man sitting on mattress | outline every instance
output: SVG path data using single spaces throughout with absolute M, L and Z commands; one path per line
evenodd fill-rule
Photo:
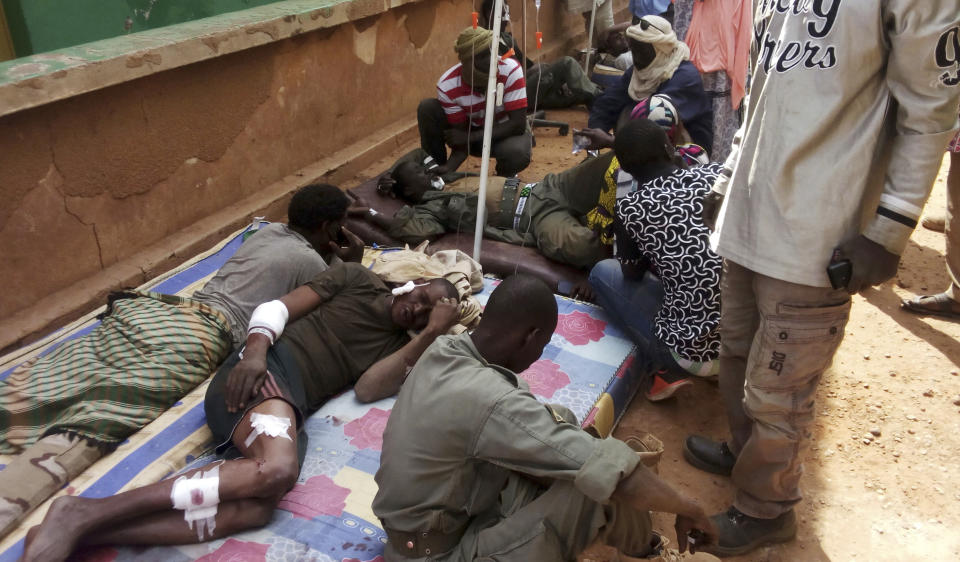
M 611 151 L 557 174 L 549 174 L 537 184 L 522 184 L 518 178 L 488 177 L 486 200 L 487 218 L 484 236 L 494 240 L 538 248 L 547 258 L 588 269 L 599 261 L 610 257 L 613 240 L 613 201 L 601 202 L 601 193 L 615 194 L 622 176 L 633 180 L 620 172 L 622 161 L 625 169 L 635 158 L 636 146 L 628 136 L 619 152 Z M 393 237 L 412 245 L 436 238 L 447 232 L 473 232 L 476 219 L 479 183 L 479 177 L 465 177 L 451 183 L 439 182 L 430 162 L 421 160 L 418 152 L 403 156 L 379 182 L 380 190 L 410 203 L 389 217 L 377 212 L 361 200 L 352 209 Z
M 314 184 L 302 188 L 292 197 L 288 209 L 289 224 L 267 224 L 248 239 L 205 286 L 191 298 L 151 293 L 128 292 L 112 296 L 110 306 L 101 324 L 89 334 L 64 343 L 43 357 L 21 366 L 0 383 L 0 454 L 19 454 L 0 474 L 0 536 L 7 533 L 21 518 L 112 448 L 162 413 L 210 375 L 231 350 L 246 338 L 245 327 L 256 305 L 281 297 L 328 268 L 327 259 L 360 261 L 363 249 L 361 240 L 341 227 L 350 200 L 335 186 Z M 339 247 L 337 240 L 346 240 L 346 247 Z
M 233 445 L 244 458 L 220 461 L 168 480 L 98 500 L 64 495 L 53 502 L 40 528 L 27 539 L 23 560 L 48 562 L 66 559 L 77 546 L 100 544 L 182 544 L 210 540 L 268 523 L 281 497 L 296 484 L 307 446 L 302 421 L 329 397 L 354 382 L 358 396 L 371 401 L 396 393 L 411 367 L 427 347 L 458 320 L 457 289 L 445 278 L 410 284 L 392 291 L 372 272 L 358 264 L 348 263 L 333 267 L 282 298 L 257 307 L 251 318 L 245 348 L 227 360 L 212 380 L 205 399 L 207 421 L 222 452 Z M 423 329 L 411 340 L 407 330 Z
M 596 439 L 580 428 L 570 410 L 539 402 L 518 375 L 539 358 L 557 324 L 557 304 L 546 284 L 529 276 L 515 275 L 504 280 L 492 293 L 478 327 L 471 333 L 438 338 L 416 364 L 400 392 L 386 426 L 373 508 L 388 536 L 384 560 L 441 560 L 449 562 L 480 560 L 555 561 L 574 559 L 597 538 L 628 556 L 649 556 L 663 547 L 653 531 L 649 509 L 677 514 L 675 527 L 681 552 L 688 546 L 688 533 L 701 528 L 696 549 L 712 539 L 713 527 L 698 504 L 680 494 L 640 462 L 640 455 L 616 438 Z

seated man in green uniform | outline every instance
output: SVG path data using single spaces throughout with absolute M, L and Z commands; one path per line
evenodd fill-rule
M 618 152 L 610 151 L 557 174 L 548 174 L 540 183 L 522 184 L 517 178 L 488 177 L 486 201 L 487 218 L 484 236 L 494 240 L 538 248 L 547 258 L 587 269 L 602 259 L 610 258 L 613 239 L 613 208 L 621 166 L 626 170 L 637 151 L 627 135 Z M 351 209 L 399 240 L 414 245 L 426 240 L 433 240 L 447 232 L 473 232 L 476 218 L 479 183 L 479 177 L 462 177 L 451 182 L 439 182 L 430 162 L 420 158 L 420 153 L 411 153 L 401 158 L 379 183 L 381 193 L 387 192 L 409 203 L 391 217 L 364 208 L 365 202 L 359 201 Z
M 396 392 L 413 363 L 437 336 L 444 333 L 457 321 L 457 289 L 446 280 L 437 279 L 390 291 L 374 273 L 359 264 L 347 263 L 333 267 L 278 300 L 262 304 L 252 314 L 245 348 L 227 359 L 210 384 L 205 401 L 207 420 L 221 453 L 232 445 L 244 458 L 217 462 L 169 480 L 101 499 L 64 496 L 54 501 L 41 526 L 28 533 L 23 560 L 47 562 L 66 559 L 78 545 L 111 544 L 180 544 L 206 541 L 268 523 L 281 497 L 295 484 L 305 455 L 306 436 L 299 432 L 305 416 L 318 409 L 327 398 L 353 382 L 361 400 L 375 400 Z M 407 330 L 424 329 L 411 340 Z
M 680 550 L 700 548 L 713 539 L 713 529 L 700 506 L 679 494 L 640 462 L 638 454 L 618 439 L 596 439 L 558 413 L 558 408 L 539 403 L 517 375 L 538 359 L 557 325 L 557 303 L 545 283 L 519 274 L 507 279 L 492 293 L 476 331 L 437 339 L 416 364 L 401 390 L 386 427 L 373 509 L 388 534 L 385 560 L 426 559 L 445 562 L 478 559 L 540 561 L 572 560 L 598 537 L 627 556 L 645 556 L 656 550 L 660 540 L 652 532 L 649 510 L 677 513 L 676 528 Z

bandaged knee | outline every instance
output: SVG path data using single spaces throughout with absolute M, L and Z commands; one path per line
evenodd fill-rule
M 184 510 L 184 518 L 190 529 L 196 529 L 198 540 L 203 542 L 207 538 L 212 538 L 216 525 L 215 519 L 220 501 L 219 496 L 219 464 L 208 471 L 198 471 L 190 477 L 182 476 L 175 480 L 171 493 L 171 499 L 174 509 Z
M 262 414 L 254 412 L 251 416 L 250 421 L 253 429 L 244 442 L 244 446 L 248 447 L 261 435 L 266 435 L 272 438 L 280 437 L 293 441 L 287 432 L 291 425 L 291 420 L 286 417 L 280 417 L 268 414 Z
M 247 330 L 248 335 L 252 333 L 260 333 L 267 336 L 270 340 L 271 345 L 279 338 L 283 331 L 286 323 L 289 317 L 289 311 L 282 301 L 278 300 L 273 300 L 260 305 L 253 311 Z

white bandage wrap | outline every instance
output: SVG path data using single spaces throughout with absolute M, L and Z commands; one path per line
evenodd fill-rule
M 250 420 L 253 430 L 248 436 L 243 445 L 248 448 L 259 435 L 264 434 L 271 438 L 281 437 L 291 441 L 293 440 L 288 434 L 288 430 L 291 425 L 291 420 L 286 417 L 280 417 L 268 414 L 262 414 L 254 412 L 251 416 Z
M 217 507 L 220 502 L 219 495 L 219 464 L 208 471 L 198 471 L 192 477 L 181 476 L 175 480 L 171 493 L 171 500 L 175 509 L 184 510 L 184 518 L 189 528 L 193 529 L 196 523 L 196 530 L 199 542 L 205 540 L 205 535 L 211 538 L 216 526 L 215 517 L 217 513 Z
M 286 323 L 289 317 L 289 312 L 284 303 L 279 300 L 273 300 L 260 305 L 254 310 L 248 325 L 248 335 L 251 333 L 261 333 L 270 337 L 271 346 L 283 332 Z M 266 333 L 267 330 L 272 336 Z
M 395 288 L 391 291 L 394 296 L 399 296 L 410 293 L 417 287 L 425 286 L 429 284 L 429 283 L 416 284 L 412 281 L 408 281 L 403 285 Z

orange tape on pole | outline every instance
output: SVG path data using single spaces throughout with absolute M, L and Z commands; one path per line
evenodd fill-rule
M 473 29 L 477 29 L 478 25 L 478 12 L 474 11 L 473 13 L 472 11 L 472 25 Z
M 541 50 L 542 46 L 542 39 L 543 37 L 542 32 L 538 31 L 536 33 L 536 48 Z

